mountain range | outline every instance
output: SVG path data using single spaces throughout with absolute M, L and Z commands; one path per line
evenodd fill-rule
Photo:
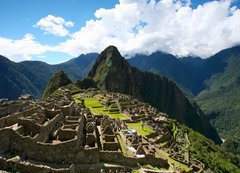
M 141 70 L 156 73 L 165 76 L 175 82 L 190 99 L 194 99 L 200 106 L 206 115 L 207 114 L 213 125 L 224 138 L 234 137 L 234 139 L 240 140 L 240 131 L 238 125 L 240 122 L 239 114 L 240 106 L 240 96 L 239 98 L 240 90 L 239 84 L 240 78 L 240 46 L 235 47 L 223 50 L 213 56 L 206 59 L 202 59 L 198 57 L 192 57 L 178 58 L 170 54 L 160 52 L 156 52 L 150 55 L 143 55 L 139 54 L 128 60 L 129 64 Z M 55 65 L 51 65 L 37 61 L 26 61 L 18 63 L 13 62 L 0 55 L 0 97 L 14 99 L 23 93 L 29 93 L 38 98 L 40 97 L 49 80 L 54 73 L 59 70 L 64 70 L 73 82 L 87 75 L 99 54 L 94 53 L 92 54 L 81 55 L 67 62 Z
M 51 77 L 56 71 L 63 70 L 66 72 L 73 81 L 80 79 L 87 75 L 91 65 L 99 54 L 93 53 L 92 54 L 82 55 L 76 58 L 70 60 L 64 63 L 59 64 L 55 65 L 50 65 L 46 63 L 38 61 L 25 61 L 18 63 L 13 62 L 3 56 L 0 56 L 0 98 L 16 99 L 22 94 L 26 93 L 30 94 L 36 98 L 40 98 L 48 82 Z

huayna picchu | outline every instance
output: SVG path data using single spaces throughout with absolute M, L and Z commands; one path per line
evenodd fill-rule
M 6 99 L 0 100 L 0 169 L 9 172 L 28 172 L 65 173 L 132 172 L 191 173 L 196 172 L 200 173 L 209 172 L 239 172 L 239 158 L 224 151 L 211 140 L 205 137 L 215 132 L 198 107 L 192 105 L 173 82 L 164 77 L 138 70 L 130 66 L 122 57 L 116 47 L 110 46 L 100 54 L 87 79 L 73 83 L 63 71 L 57 72 L 48 83 L 42 100 L 33 100 L 27 94 L 12 102 Z M 204 136 L 194 130 L 194 128 L 205 135 Z
M 196 103 L 191 104 L 178 87 L 174 82 L 165 77 L 149 72 L 145 72 L 141 71 L 134 67 L 131 67 L 126 60 L 122 57 L 117 48 L 113 46 L 108 46 L 99 56 L 94 65 L 92 69 L 89 73 L 89 76 L 92 77 L 97 84 L 100 89 L 127 94 L 131 95 L 145 102 L 149 103 L 159 109 L 160 111 L 165 112 L 171 117 L 201 133 L 215 141 L 215 142 L 220 143 L 220 139 L 216 131 L 210 124 L 206 117 Z

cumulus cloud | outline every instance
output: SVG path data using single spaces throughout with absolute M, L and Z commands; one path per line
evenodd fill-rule
M 31 34 L 26 34 L 23 38 L 18 40 L 14 40 L 2 37 L 0 37 L 0 54 L 5 56 L 9 58 L 14 61 L 18 62 L 24 60 L 30 60 L 33 55 L 39 55 L 39 56 L 46 51 L 51 49 L 49 46 L 40 44 L 36 40 L 35 42 L 35 37 Z
M 34 27 L 38 27 L 42 30 L 43 30 L 45 34 L 52 34 L 57 36 L 64 37 L 68 35 L 69 35 L 69 31 L 65 28 L 68 27 L 73 27 L 74 25 L 75 24 L 71 21 L 66 21 L 62 18 L 60 17 L 56 17 L 52 15 L 48 15 L 48 16 L 39 20 L 34 26 Z
M 211 1 L 199 6 L 196 8 L 191 8 L 191 4 L 190 0 L 121 0 L 111 9 L 106 9 L 102 8 L 97 10 L 95 14 L 96 19 L 87 21 L 85 26 L 75 33 L 70 34 L 66 27 L 71 27 L 75 24 L 70 21 L 66 21 L 62 18 L 49 15 L 41 20 L 34 26 L 42 28 L 46 33 L 53 34 L 60 36 L 68 36 L 65 41 L 53 46 L 43 45 L 37 41 L 33 35 L 27 33 L 21 40 L 14 40 L 7 38 L 0 37 L 0 54 L 4 55 L 15 61 L 30 59 L 32 56 L 39 57 L 47 51 L 64 52 L 72 56 L 77 56 L 84 53 L 96 52 L 100 52 L 109 45 L 114 45 L 118 47 L 121 53 L 125 56 L 131 56 L 137 53 L 149 54 L 159 50 L 173 54 L 180 57 L 183 56 L 193 55 L 205 58 L 210 56 L 225 48 L 231 47 L 240 43 L 240 10 L 236 6 L 232 6 L 232 0 Z
M 95 12 L 96 20 L 90 20 L 85 23 L 87 24 L 77 32 L 71 35 L 71 38 L 56 46 L 55 49 L 61 51 L 71 54 L 72 56 L 76 56 L 82 53 L 99 52 L 109 45 L 116 45 L 124 55 L 132 55 L 136 53 L 143 53 L 148 54 L 160 50 L 179 56 L 184 56 L 193 55 L 203 57 L 207 57 L 225 48 L 233 46 L 240 43 L 240 10 L 236 7 L 231 7 L 231 0 L 213 1 L 200 5 L 194 9 L 190 7 L 191 1 L 175 0 L 120 0 L 118 5 L 111 9 L 100 9 Z

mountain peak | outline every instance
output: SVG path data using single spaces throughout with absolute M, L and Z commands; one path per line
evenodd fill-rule
M 200 113 L 195 109 L 174 82 L 162 76 L 157 75 L 153 73 L 141 71 L 129 65 L 127 61 L 122 57 L 117 48 L 113 46 L 109 46 L 100 54 L 95 63 L 92 69 L 89 74 L 93 79 L 96 83 L 98 88 L 102 90 L 107 90 L 112 92 L 116 92 L 130 95 L 134 97 L 149 103 L 153 106 L 157 107 L 161 111 L 167 113 L 170 117 L 178 120 L 179 122 L 184 123 L 198 131 L 217 142 L 221 141 L 220 140 L 214 128 L 213 129 L 203 113 L 200 110 Z
M 61 70 L 57 72 L 53 75 L 53 76 L 48 83 L 48 84 L 44 92 L 43 97 L 44 98 L 46 98 L 51 95 L 54 91 L 63 86 L 65 86 L 72 83 L 72 82 L 68 77 L 66 73 L 62 70 Z
M 116 62 L 120 60 L 121 61 L 125 59 L 121 56 L 121 55 L 118 49 L 116 49 L 118 48 L 112 45 L 109 46 L 100 54 L 100 56 L 103 60 L 104 59 L 108 58 L 112 60 L 114 62 Z
M 99 81 L 105 78 L 107 73 L 108 75 L 108 72 L 114 72 L 121 71 L 129 66 L 128 62 L 123 58 L 117 48 L 118 47 L 112 46 L 108 46 L 105 50 L 101 52 L 101 53 L 98 57 L 93 67 L 89 73 L 89 76 L 93 78 L 95 80 Z
M 112 52 L 118 52 L 119 54 L 119 52 L 116 46 L 112 45 L 108 46 L 107 49 L 106 47 L 104 51 L 110 52 L 114 53 Z

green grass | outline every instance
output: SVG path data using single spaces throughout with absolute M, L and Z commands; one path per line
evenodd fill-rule
M 121 148 L 122 153 L 126 154 L 127 152 L 126 147 L 120 135 L 118 133 L 117 138 Z
M 151 164 L 146 164 L 148 165 L 143 165 L 143 167 L 149 169 L 158 171 L 165 170 L 167 169 L 159 169 L 158 167 L 150 165 Z
M 169 165 L 174 165 L 174 166 L 184 170 L 188 170 L 190 168 L 188 166 L 177 161 L 169 157 L 167 153 L 166 153 L 162 150 L 158 150 L 157 153 L 160 157 L 165 158 L 169 161 L 167 162 L 171 164 Z
M 145 124 L 142 129 L 142 124 L 141 122 L 137 122 L 135 123 L 126 123 L 129 127 L 136 130 L 138 134 L 146 137 L 147 136 L 153 133 L 155 132 L 147 126 Z
M 111 118 L 119 118 L 120 120 L 124 120 L 128 119 L 125 115 L 118 113 L 111 112 L 106 108 L 104 108 L 104 106 L 98 102 L 95 98 L 84 98 L 85 106 L 90 109 L 91 112 L 95 115 L 103 114 L 109 116 Z
M 138 170 L 132 170 L 131 173 L 140 173 L 140 171 Z
M 161 146 L 159 147 L 164 147 L 168 142 L 169 141 L 165 141 L 159 144 Z
M 80 94 L 74 94 L 76 95 L 72 95 L 72 97 L 75 101 L 77 103 L 81 103 L 80 96 Z

